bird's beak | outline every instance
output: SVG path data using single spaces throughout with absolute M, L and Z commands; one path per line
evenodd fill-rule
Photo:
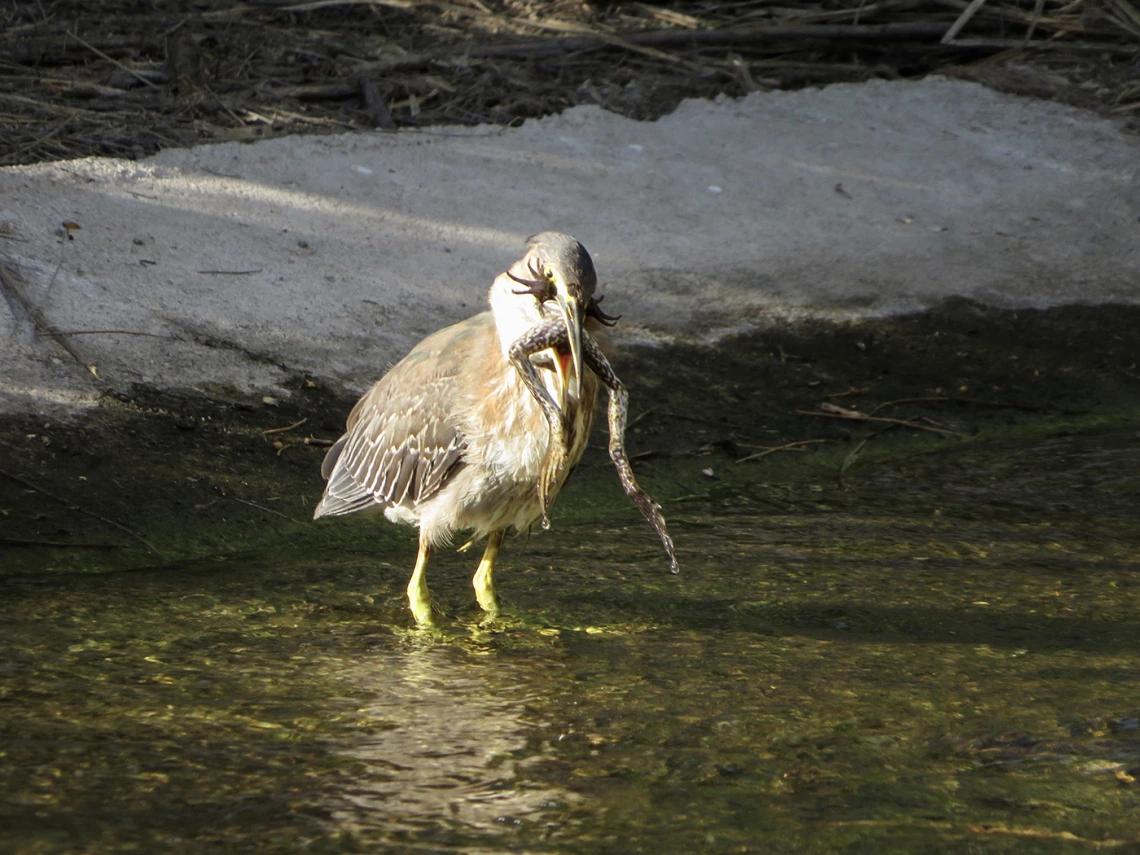
M 564 379 L 564 388 L 568 396 L 575 400 L 580 399 L 582 366 L 582 308 L 576 297 L 560 278 L 555 279 L 554 295 L 567 330 L 571 354 L 572 370 L 569 377 Z

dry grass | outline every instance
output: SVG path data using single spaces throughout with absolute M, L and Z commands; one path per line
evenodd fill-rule
M 253 0 L 246 4 L 209 0 L 138 3 L 39 0 L 0 7 L 0 166 L 94 155 L 143 156 L 165 147 L 355 128 L 394 128 L 441 124 L 513 124 L 582 103 L 594 103 L 632 118 L 649 119 L 669 112 L 682 98 L 880 78 L 913 78 L 936 72 L 974 79 L 999 89 L 1075 103 L 1140 121 L 1140 7 L 1135 0 L 817 0 L 589 4 L 567 0 L 545 3 L 516 0 L 314 0 Z

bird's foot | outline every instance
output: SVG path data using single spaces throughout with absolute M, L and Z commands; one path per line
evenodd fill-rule
M 421 586 L 409 586 L 407 593 L 409 608 L 416 622 L 417 627 L 428 629 L 435 627 L 432 603 L 425 584 Z
M 415 620 L 417 629 L 431 630 L 436 628 L 436 623 L 429 603 L 428 608 L 422 610 L 412 609 L 412 613 Z
M 484 614 L 485 618 L 493 619 L 497 618 L 500 613 L 500 607 L 496 596 L 492 592 L 489 596 L 481 592 L 477 591 L 477 597 L 478 603 Z
M 481 567 L 473 579 L 473 585 L 477 601 L 485 616 L 493 619 L 498 616 L 500 609 L 497 597 L 489 570 Z

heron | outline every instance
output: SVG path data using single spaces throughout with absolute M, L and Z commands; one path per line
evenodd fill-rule
M 410 610 L 419 627 L 433 626 L 432 605 L 425 574 L 432 551 L 464 529 L 472 534 L 467 546 L 485 539 L 484 552 L 472 579 L 476 600 L 489 620 L 500 614 L 494 583 L 495 563 L 507 533 L 527 531 L 539 520 L 548 528 L 548 509 L 586 449 L 601 384 L 610 390 L 610 450 L 625 489 L 661 535 L 675 570 L 676 563 L 658 506 L 635 484 L 622 444 L 626 407 L 626 394 L 594 337 L 601 327 L 617 321 L 600 310 L 595 268 L 588 252 L 577 239 L 554 231 L 529 237 L 527 253 L 492 281 L 488 310 L 429 335 L 374 384 L 349 413 L 346 432 L 330 447 L 320 471 L 328 483 L 313 518 L 382 510 L 388 521 L 419 527 L 418 554 L 406 591 Z

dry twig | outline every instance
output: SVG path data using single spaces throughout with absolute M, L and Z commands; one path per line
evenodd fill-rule
M 277 515 L 290 521 L 302 525 L 310 526 L 313 524 L 306 521 L 297 519 L 274 509 L 266 507 L 262 505 L 236 497 L 231 497 L 233 500 L 262 511 Z
M 843 419 L 856 421 L 881 423 L 895 425 L 947 435 L 955 436 L 961 438 L 963 434 L 946 428 L 924 425 L 912 420 L 875 417 L 856 411 L 844 408 L 825 402 L 820 405 L 820 411 L 795 410 L 797 414 L 811 416 Z
M 981 8 L 987 0 L 972 0 L 942 37 L 940 41 L 943 44 L 948 44 L 952 42 L 957 35 Z
M 261 431 L 261 436 L 266 436 L 290 431 L 300 426 L 304 425 L 307 421 L 307 417 L 306 417 L 290 425 L 283 427 L 269 429 Z
M 773 453 L 781 451 L 805 451 L 807 446 L 812 444 L 828 442 L 830 440 L 824 439 L 811 439 L 791 442 L 780 446 L 772 447 L 763 447 L 763 450 L 746 456 L 735 461 L 737 464 L 761 458 Z
M 68 33 L 68 36 L 84 47 L 91 51 L 101 58 L 111 63 L 123 71 L 127 73 L 147 86 L 156 89 L 161 88 L 145 76 L 141 74 L 108 55 L 98 48 L 78 36 L 78 34 L 73 31 Z
M 65 506 L 70 510 L 84 514 L 122 531 L 140 542 L 151 552 L 156 555 L 161 555 L 160 551 L 151 544 L 140 534 L 127 526 L 89 510 L 38 485 L 26 479 L 3 470 L 0 470 L 1 475 L 25 487 L 41 494 Z

